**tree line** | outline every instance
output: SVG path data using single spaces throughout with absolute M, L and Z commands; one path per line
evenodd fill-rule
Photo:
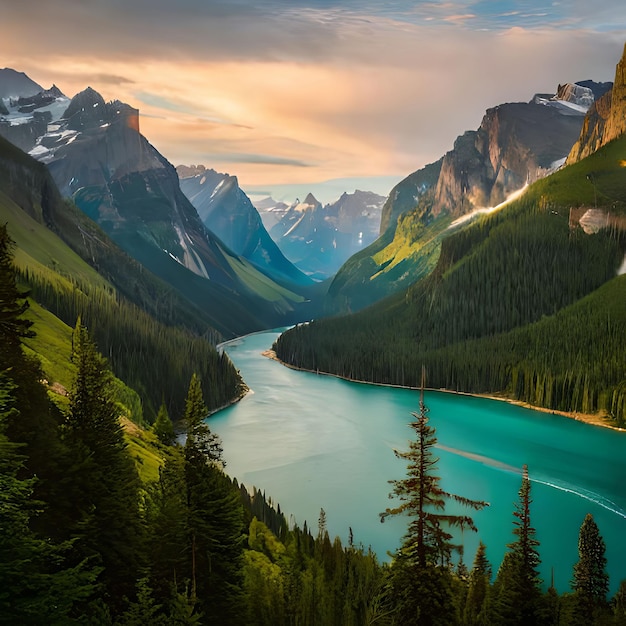
M 279 359 L 307 370 L 328 372 L 355 380 L 415 387 L 419 386 L 418 373 L 422 364 L 427 367 L 433 387 L 476 393 L 503 393 L 510 397 L 555 410 L 604 413 L 620 425 L 626 421 L 623 372 L 626 368 L 626 279 L 616 275 L 626 248 L 624 233 L 609 227 L 594 234 L 585 234 L 580 227 L 570 228 L 567 210 L 529 194 L 502 211 L 444 239 L 435 271 L 401 294 L 397 294 L 357 314 L 318 320 L 300 325 L 282 334 L 273 346 Z

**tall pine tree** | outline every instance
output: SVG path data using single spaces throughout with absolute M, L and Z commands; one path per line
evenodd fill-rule
M 609 580 L 606 570 L 605 543 L 592 516 L 588 512 L 580 528 L 578 546 L 579 560 L 574 566 L 572 585 L 578 621 L 587 624 L 592 623 L 602 610 L 607 608 L 606 596 L 608 592 Z
M 114 615 L 123 610 L 126 600 L 133 598 L 140 571 L 143 532 L 139 506 L 140 498 L 139 492 L 140 484 L 134 463 L 127 451 L 116 405 L 112 398 L 111 373 L 106 360 L 97 350 L 86 329 L 78 320 L 73 337 L 73 360 L 76 367 L 76 377 L 69 395 L 70 402 L 66 430 L 66 439 L 71 449 L 75 463 L 73 470 L 74 486 L 76 552 L 82 558 L 87 557 L 102 566 L 102 598 Z
M 541 623 L 542 606 L 541 581 L 538 571 L 540 560 L 538 549 L 539 543 L 535 536 L 535 530 L 532 526 L 530 517 L 531 487 L 527 466 L 523 465 L 522 481 L 519 493 L 519 501 L 515 504 L 513 534 L 518 538 L 508 545 L 509 550 L 505 555 L 494 585 L 494 610 L 497 623 L 525 626 L 530 626 Z
M 490 623 L 489 606 L 490 583 L 492 571 L 491 566 L 486 556 L 486 546 L 480 541 L 475 557 L 472 569 L 469 575 L 467 595 L 464 610 L 464 623 L 470 625 L 486 625 Z
M 407 478 L 390 481 L 393 487 L 390 497 L 396 496 L 402 503 L 394 508 L 388 508 L 380 515 L 382 523 L 388 515 L 407 514 L 410 519 L 408 530 L 392 568 L 392 596 L 397 608 L 397 620 L 411 622 L 417 620 L 421 624 L 448 624 L 454 622 L 453 590 L 449 565 L 452 551 L 459 548 L 452 541 L 451 528 L 477 530 L 470 515 L 456 515 L 444 513 L 446 504 L 450 500 L 475 510 L 483 508 L 487 503 L 448 493 L 440 487 L 440 477 L 435 473 L 438 460 L 433 451 L 437 441 L 434 428 L 428 424 L 428 410 L 424 402 L 425 373 L 423 368 L 419 408 L 419 413 L 411 413 L 415 420 L 410 425 L 416 435 L 416 439 L 411 441 L 407 452 L 395 452 L 397 457 L 407 460 Z
M 244 515 L 239 493 L 223 471 L 222 447 L 219 438 L 211 432 L 205 421 L 208 411 L 204 402 L 200 381 L 194 373 L 191 380 L 185 405 L 184 422 L 188 431 L 184 449 L 187 504 L 190 591 L 192 606 L 197 602 L 205 623 L 223 625 L 243 623 L 244 615 L 242 599 L 243 535 Z

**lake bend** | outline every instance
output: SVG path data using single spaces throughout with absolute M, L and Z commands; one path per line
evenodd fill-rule
M 371 546 L 382 562 L 399 547 L 407 526 L 408 518 L 392 517 L 381 524 L 379 513 L 392 504 L 389 480 L 406 476 L 406 461 L 395 458 L 394 449 L 404 451 L 414 433 L 408 426 L 419 407 L 419 391 L 345 381 L 335 377 L 293 370 L 262 355 L 281 332 L 273 329 L 221 344 L 252 391 L 241 401 L 209 417 L 208 425 L 222 439 L 227 473 L 251 489 L 254 485 L 280 506 L 290 522 L 308 526 L 315 535 L 321 507 L 325 510 L 331 541 L 337 534 L 346 546 L 351 527 L 356 545 Z M 487 554 L 495 575 L 507 546 L 513 539 L 513 510 L 518 498 L 523 464 L 527 464 L 532 485 L 531 522 L 540 543 L 541 573 L 547 588 L 553 571 L 557 591 L 567 592 L 577 554 L 578 531 L 586 514 L 591 512 L 605 541 L 612 594 L 626 574 L 626 433 L 590 425 L 562 416 L 532 410 L 500 401 L 429 390 L 424 393 L 431 425 L 436 428 L 438 465 L 441 487 L 451 493 L 489 502 L 490 506 L 476 513 L 448 504 L 446 512 L 469 512 L 479 530 L 462 534 L 465 564 L 471 567 L 479 539 L 487 545 Z

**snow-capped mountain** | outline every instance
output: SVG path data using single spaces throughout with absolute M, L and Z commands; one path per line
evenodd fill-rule
M 193 302 L 214 316 L 217 326 L 226 336 L 248 332 L 257 328 L 292 323 L 298 306 L 305 301 L 305 296 L 275 282 L 244 258 L 236 254 L 203 224 L 197 212 L 181 190 L 175 168 L 139 133 L 139 111 L 120 101 L 107 102 L 93 89 L 87 88 L 70 101 L 53 89 L 10 102 L 8 127 L 16 126 L 14 119 L 31 116 L 30 127 L 37 131 L 29 154 L 46 164 L 62 194 L 71 199 L 129 254 Z M 43 106 L 49 109 L 35 116 Z M 38 128 L 33 124 L 35 120 L 42 122 Z
M 379 228 L 382 208 L 385 198 L 371 192 L 357 190 L 352 194 L 344 193 L 336 202 L 323 206 L 310 192 L 303 202 L 296 201 L 270 230 L 270 234 L 288 258 L 309 275 L 322 279 L 333 275 L 349 257 L 366 247 L 376 239 Z
M 0 71 L 0 135 L 4 137 L 25 151 L 31 150 L 35 145 L 38 138 L 47 132 L 50 123 L 60 119 L 70 101 L 55 85 L 46 90 L 22 73 L 6 68 Z

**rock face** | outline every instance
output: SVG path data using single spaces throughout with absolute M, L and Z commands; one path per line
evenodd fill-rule
M 455 218 L 476 208 L 495 206 L 505 200 L 511 193 L 549 173 L 558 161 L 566 157 L 580 130 L 583 120 L 583 114 L 563 114 L 558 108 L 532 103 L 508 103 L 487 110 L 478 131 L 468 131 L 457 139 L 453 149 L 444 156 L 440 175 L 435 190 L 432 215 L 437 216 L 444 211 Z
M 626 47 L 625 45 L 623 56 L 616 66 L 615 79 L 611 90 L 598 99 L 589 110 L 584 122 L 581 132 L 567 159 L 568 164 L 574 163 L 588 156 L 604 145 L 620 136 L 626 132 Z
M 176 167 L 180 177 L 181 189 L 196 209 L 205 226 L 219 237 L 233 252 L 246 258 L 265 274 L 282 283 L 308 284 L 312 281 L 286 259 L 265 228 L 258 212 L 248 197 L 240 188 L 236 177 L 219 173 L 214 170 L 203 168 L 190 176 L 180 176 L 195 171 L 191 167 Z
M 372 192 L 356 190 L 353 194 L 343 193 L 337 201 L 323 206 L 310 192 L 303 202 L 296 202 L 285 212 L 281 220 L 271 228 L 270 233 L 286 256 L 304 272 L 318 279 L 324 279 L 332 276 L 349 257 L 366 247 L 375 240 L 378 234 L 382 208 L 385 198 Z
M 405 288 L 428 273 L 434 266 L 438 257 L 441 242 L 456 219 L 479 209 L 497 206 L 511 194 L 550 172 L 563 162 L 580 131 L 588 103 L 594 95 L 596 84 L 588 83 L 583 85 L 561 85 L 555 94 L 536 94 L 530 102 L 502 104 L 487 110 L 478 129 L 468 131 L 458 137 L 452 149 L 439 160 L 411 174 L 392 189 L 383 209 L 379 238 L 365 250 L 353 256 L 337 273 L 328 291 L 328 306 L 333 312 L 358 310 L 381 298 Z
M 566 84 L 558 86 L 555 99 L 581 106 L 587 109 L 592 105 L 595 100 L 595 96 L 591 88 L 574 83 L 566 83 Z

